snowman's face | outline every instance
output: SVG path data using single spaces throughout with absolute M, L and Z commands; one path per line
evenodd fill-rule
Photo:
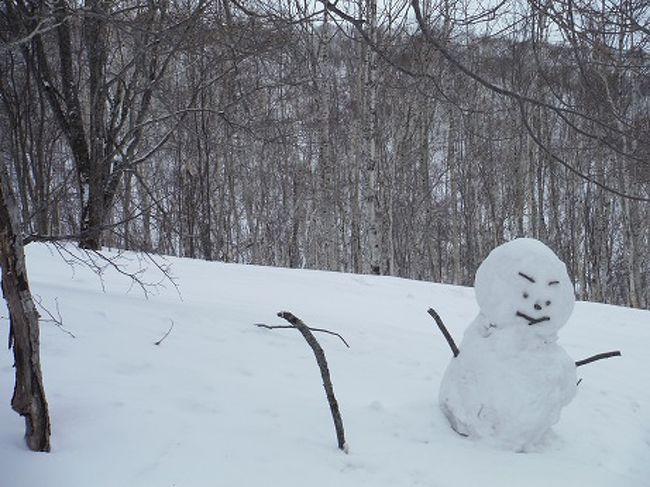
M 532 239 L 517 239 L 494 249 L 477 270 L 475 285 L 476 295 L 481 311 L 495 328 L 505 328 L 513 326 L 528 328 L 534 334 L 547 336 L 554 335 L 567 321 L 572 311 L 575 299 L 571 282 L 567 274 L 565 266 L 550 249 L 540 242 Z

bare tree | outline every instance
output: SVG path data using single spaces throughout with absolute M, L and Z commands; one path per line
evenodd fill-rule
M 650 243 L 648 112 L 650 107 L 648 35 L 642 2 L 524 2 L 511 7 L 501 1 L 488 8 L 451 1 L 329 2 L 308 3 L 225 0 L 198 4 L 85 2 L 83 7 L 59 0 L 53 4 L 13 0 L 0 13 L 2 39 L 10 49 L 0 49 L 0 125 L 0 153 L 8 166 L 26 232 L 73 237 L 82 234 L 82 196 L 75 144 L 83 142 L 106 172 L 87 187 L 103 188 L 101 233 L 106 244 L 205 259 L 386 274 L 470 285 L 477 265 L 494 246 L 522 234 L 542 239 L 555 248 L 568 265 L 581 298 L 644 307 L 650 300 L 649 256 L 643 251 Z M 72 50 L 71 77 L 62 76 L 67 32 Z M 42 81 L 39 44 L 51 71 L 49 81 Z M 74 85 L 67 102 L 62 80 L 72 78 Z M 68 125 L 61 125 L 57 105 Z M 84 137 L 74 136 L 78 124 Z
M 165 72 L 173 56 L 178 33 L 189 27 L 182 20 L 176 24 L 169 18 L 165 3 L 151 2 L 128 9 L 117 9 L 109 2 L 101 0 L 87 0 L 82 7 L 63 0 L 57 0 L 52 5 L 15 0 L 7 2 L 7 19 L 20 36 L 33 31 L 29 47 L 23 46 L 22 52 L 26 62 L 38 79 L 38 88 L 44 93 L 54 117 L 66 140 L 75 163 L 80 207 L 79 242 L 82 248 L 97 249 L 101 248 L 101 235 L 114 201 L 117 189 L 125 172 L 146 160 L 157 146 L 142 147 L 145 130 L 152 123 L 146 119 L 151 112 L 153 96 L 159 80 Z M 44 33 L 37 30 L 40 23 L 50 23 L 51 29 Z M 77 44 L 84 55 L 81 59 L 76 55 Z

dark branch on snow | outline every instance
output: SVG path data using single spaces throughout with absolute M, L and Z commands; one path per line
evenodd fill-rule
M 585 359 L 581 360 L 575 362 L 576 367 L 588 364 L 595 361 L 612 357 L 621 356 L 621 352 L 617 350 L 618 351 L 614 351 L 596 354 Z
M 333 332 L 329 330 L 320 328 L 308 327 L 310 331 L 320 332 L 332 335 L 337 337 L 349 348 L 351 347 L 346 340 L 339 333 Z M 292 325 L 269 325 L 262 323 L 255 323 L 254 325 L 258 327 L 272 330 L 275 329 L 289 329 L 296 327 Z
M 59 328 L 59 329 L 73 338 L 77 338 L 72 332 L 65 328 L 63 323 L 63 319 L 61 315 L 57 298 L 54 299 L 57 314 L 57 318 L 43 305 L 41 297 L 37 295 L 33 295 L 33 299 L 36 305 L 49 316 L 49 319 L 39 319 L 39 321 L 44 322 L 50 322 Z
M 444 336 L 455 358 L 459 355 L 459 350 L 453 338 L 438 314 L 433 308 L 429 308 L 428 313 L 433 317 L 437 324 L 440 330 Z
M 286 320 L 302 334 L 314 353 L 317 363 L 319 367 L 331 413 L 334 422 L 338 444 L 338 448 L 347 453 L 348 447 L 345 439 L 343 425 L 338 403 L 335 397 L 328 366 L 324 352 L 308 326 L 290 312 L 283 311 L 276 314 L 280 317 Z M 269 328 L 267 325 L 255 324 L 258 326 Z M 276 329 L 282 327 L 272 327 Z
M 161 344 L 167 337 L 171 332 L 174 326 L 174 321 L 170 319 L 171 325 L 167 332 L 164 335 L 161 339 L 153 343 L 156 344 L 154 345 L 160 346 Z

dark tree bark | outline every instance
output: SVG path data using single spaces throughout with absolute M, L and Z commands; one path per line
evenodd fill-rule
M 6 174 L 4 170 L 0 175 L 0 264 L 2 268 L 2 291 L 8 307 L 10 327 L 9 338 L 9 346 L 13 348 L 15 361 L 16 381 L 11 405 L 14 410 L 25 418 L 26 431 L 25 435 L 27 444 L 33 451 L 50 451 L 50 423 L 40 364 L 39 316 L 33 301 L 27 277 L 22 236 L 19 230 L 17 205 Z

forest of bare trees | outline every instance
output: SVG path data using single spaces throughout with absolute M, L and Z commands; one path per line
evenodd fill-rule
M 492 248 L 510 238 L 527 235 L 547 242 L 566 262 L 580 298 L 639 307 L 650 307 L 650 5 L 638 0 L 494 2 L 480 11 L 473 2 L 364 0 L 333 3 L 243 0 L 73 0 L 4 0 L 0 5 L 0 160 L 12 178 L 26 241 L 72 239 L 88 250 L 106 246 L 211 260 L 391 275 L 469 285 L 476 267 Z

